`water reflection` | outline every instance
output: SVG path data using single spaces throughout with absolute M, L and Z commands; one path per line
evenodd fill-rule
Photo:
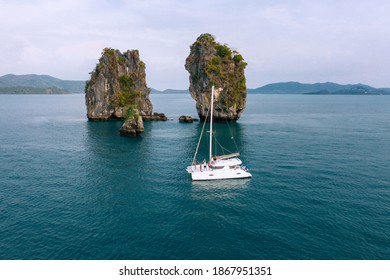
M 246 189 L 250 186 L 250 179 L 234 179 L 230 180 L 224 180 L 202 181 L 192 181 L 191 197 L 196 200 L 204 200 L 227 199 L 231 199 L 239 195 Z
M 132 138 L 119 136 L 119 128 L 123 122 L 108 121 L 110 122 L 86 122 L 87 133 L 84 139 L 87 156 L 86 161 L 84 165 L 88 174 L 89 179 L 95 181 L 95 185 L 108 186 L 118 186 L 122 185 L 126 188 L 129 184 L 133 185 L 135 181 L 140 181 L 145 173 L 140 172 L 142 166 L 146 166 L 151 159 L 152 151 L 146 140 L 142 137 Z

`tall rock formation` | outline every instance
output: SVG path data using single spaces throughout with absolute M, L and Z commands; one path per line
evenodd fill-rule
M 215 89 L 215 95 L 213 116 L 215 121 L 236 121 L 241 115 L 245 108 L 247 92 L 244 71 L 247 64 L 244 62 L 243 58 L 237 51 L 233 51 L 225 44 L 223 45 L 216 42 L 214 36 L 206 33 L 199 36 L 196 41 L 190 48 L 190 53 L 186 60 L 185 69 L 189 72 L 190 88 L 189 88 L 192 98 L 196 100 L 196 107 L 200 119 L 204 121 L 210 107 L 211 88 L 214 83 Z
M 149 99 L 149 90 L 146 84 L 145 64 L 140 60 L 138 50 L 129 50 L 122 54 L 119 50 L 115 50 L 110 48 L 105 48 L 99 61 L 95 68 L 91 73 L 91 79 L 86 83 L 85 92 L 85 99 L 87 110 L 87 116 L 89 120 L 127 119 L 127 115 L 132 115 L 132 111 L 138 110 L 135 114 L 142 116 L 151 115 L 153 107 Z

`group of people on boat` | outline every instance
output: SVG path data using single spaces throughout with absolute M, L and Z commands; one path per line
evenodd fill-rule
M 204 159 L 203 162 L 199 162 L 198 165 L 195 160 L 193 164 L 194 170 L 195 172 L 197 168 L 197 166 L 199 166 L 200 173 L 201 172 L 205 171 L 209 171 L 213 170 L 213 169 L 212 165 L 213 167 L 214 162 L 213 160 L 208 162 Z

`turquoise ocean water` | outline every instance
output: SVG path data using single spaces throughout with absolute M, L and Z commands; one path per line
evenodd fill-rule
M 120 137 L 118 131 L 122 122 L 87 122 L 83 95 L 42 96 L 22 96 L 0 95 L 0 259 L 390 259 L 390 96 L 316 96 L 294 95 L 249 95 L 247 108 L 239 122 L 228 126 L 221 124 L 217 127 L 217 133 L 224 145 L 234 150 L 234 146 L 228 132 L 232 131 L 243 160 L 251 169 L 253 179 L 193 183 L 184 168 L 191 162 L 201 127 L 200 123 L 182 124 L 177 121 L 181 114 L 196 114 L 194 101 L 187 95 L 151 95 L 155 111 L 164 112 L 171 121 L 145 123 L 145 133 L 137 139 Z M 207 157 L 207 147 L 203 147 L 199 160 Z

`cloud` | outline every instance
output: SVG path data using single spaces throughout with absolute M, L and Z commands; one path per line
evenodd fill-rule
M 363 82 L 377 86 L 389 86 L 386 75 L 390 70 L 390 56 L 388 52 L 390 40 L 389 32 L 390 19 L 386 14 L 390 7 L 388 1 L 298 1 L 223 1 L 184 1 L 172 0 L 154 1 L 62 0 L 56 1 L 32 0 L 28 1 L 1 1 L 0 20 L 0 34 L 2 38 L 0 45 L 0 75 L 10 73 L 22 74 L 29 73 L 49 74 L 64 79 L 88 79 L 90 71 L 94 68 L 104 47 L 112 47 L 124 51 L 128 49 L 140 49 L 141 59 L 146 62 L 148 86 L 159 88 L 188 88 L 188 74 L 184 68 L 185 59 L 189 52 L 189 47 L 199 35 L 206 32 L 214 34 L 221 43 L 226 43 L 240 52 L 248 63 L 246 72 L 248 87 L 255 87 L 266 83 L 291 80 L 310 82 L 332 81 L 343 83 Z

